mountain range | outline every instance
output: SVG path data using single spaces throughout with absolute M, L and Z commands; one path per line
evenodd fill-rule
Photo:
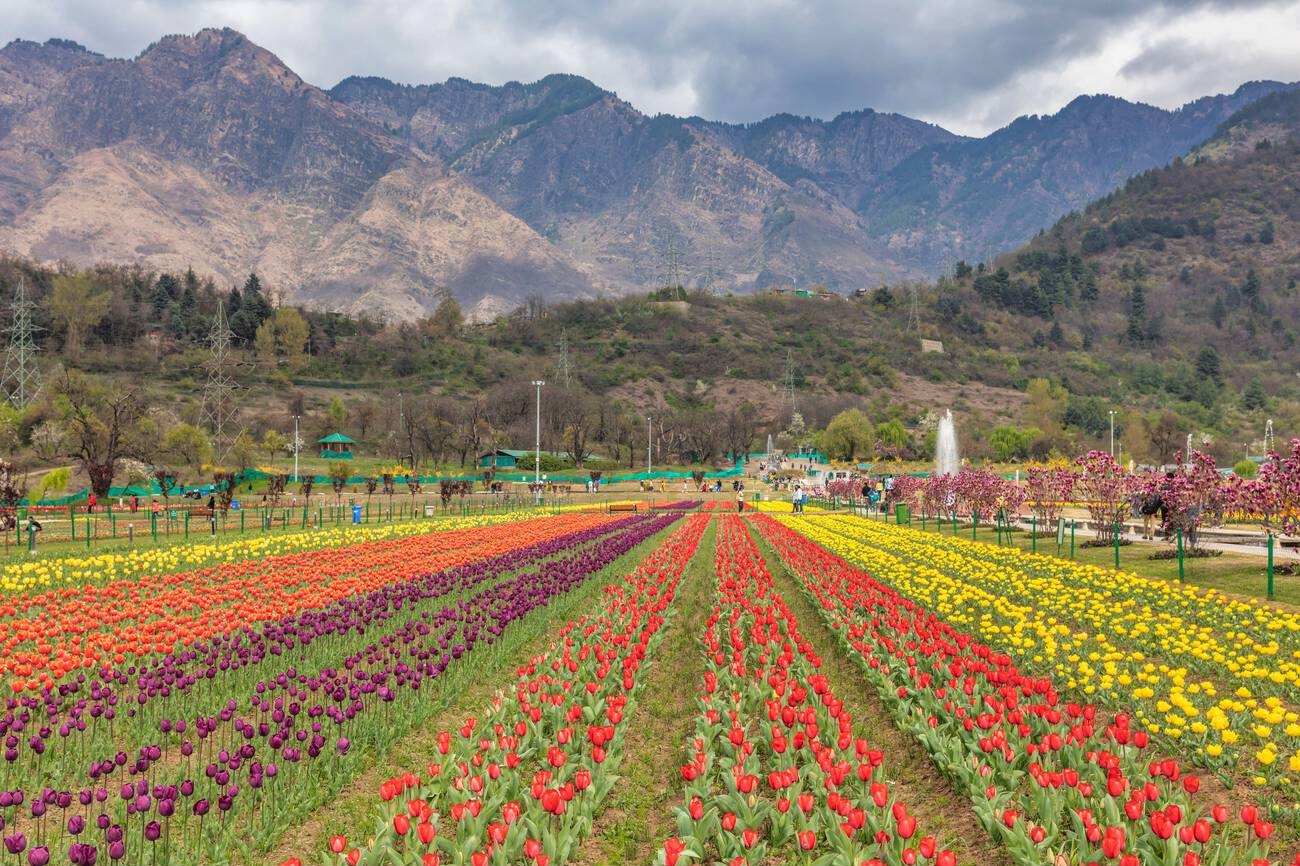
M 966 138 L 906 116 L 863 110 L 825 120 L 779 115 L 747 126 L 642 113 L 616 95 L 574 75 L 553 75 L 531 84 L 484 85 L 454 78 L 440 84 L 407 86 L 376 78 L 348 78 L 326 91 L 305 82 L 270 52 L 230 29 L 163 38 L 133 59 L 109 59 L 66 40 L 14 41 L 0 50 L 0 248 L 45 261 L 141 263 L 157 269 L 195 269 L 232 285 L 253 269 L 289 301 L 397 320 L 425 316 L 449 289 L 478 318 L 489 318 L 538 295 L 551 299 L 593 297 L 673 283 L 739 292 L 776 285 L 824 285 L 838 292 L 938 274 L 958 259 L 987 260 L 1123 184 L 1128 177 L 1193 151 L 1234 113 L 1291 85 L 1259 81 L 1170 111 L 1106 96 L 1080 97 L 1051 117 L 1024 117 L 984 138 Z

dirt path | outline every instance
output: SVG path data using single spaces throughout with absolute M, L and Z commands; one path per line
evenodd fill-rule
M 1003 866 L 1012 862 L 1005 849 L 993 841 L 979 824 L 965 794 L 956 790 L 950 781 L 937 770 L 926 751 L 914 738 L 898 729 L 877 694 L 871 689 L 860 669 L 834 639 L 830 631 L 802 591 L 801 583 L 791 575 L 762 536 L 751 526 L 751 532 L 775 580 L 776 587 L 799 622 L 801 631 L 823 660 L 821 672 L 827 676 L 833 690 L 853 716 L 855 734 L 866 738 L 872 745 L 885 753 L 880 779 L 901 794 L 925 835 L 936 835 L 941 847 L 947 847 L 956 854 L 958 863 L 985 866 Z
M 680 768 L 687 760 L 686 743 L 692 731 L 696 709 L 695 699 L 705 671 L 698 640 L 711 611 L 712 564 L 718 522 L 712 520 L 677 591 L 676 611 L 652 661 L 645 687 L 639 697 L 619 771 L 620 776 L 610 795 L 607 807 L 596 816 L 591 835 L 582 845 L 573 862 L 579 866 L 652 863 L 659 846 L 676 831 L 672 807 L 682 802 Z

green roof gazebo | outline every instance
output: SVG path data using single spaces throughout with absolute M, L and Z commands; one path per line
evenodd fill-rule
M 317 440 L 321 447 L 320 457 L 327 459 L 352 459 L 351 445 L 355 444 L 353 440 L 342 434 L 336 432 Z

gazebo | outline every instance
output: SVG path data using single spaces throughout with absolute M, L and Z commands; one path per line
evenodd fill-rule
M 355 441 L 340 433 L 335 432 L 318 440 L 320 447 L 320 457 L 327 459 L 351 459 L 353 455 L 351 448 Z

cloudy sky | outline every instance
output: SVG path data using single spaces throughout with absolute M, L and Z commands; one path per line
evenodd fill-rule
M 0 39 L 63 36 L 111 56 L 133 56 L 161 35 L 230 25 L 277 54 L 309 82 L 328 87 L 349 74 L 381 75 L 405 83 L 430 83 L 457 76 L 483 82 L 530 81 L 557 71 L 580 73 L 644 110 L 748 122 L 780 111 L 823 117 L 862 107 L 908 114 L 965 134 L 984 134 L 1023 114 L 1052 113 L 1078 94 L 1104 92 L 1169 107 L 1258 78 L 1300 81 L 1300 0 L 981 0 L 753 0 L 723 3 L 704 0 L 181 0 L 0 0 Z

